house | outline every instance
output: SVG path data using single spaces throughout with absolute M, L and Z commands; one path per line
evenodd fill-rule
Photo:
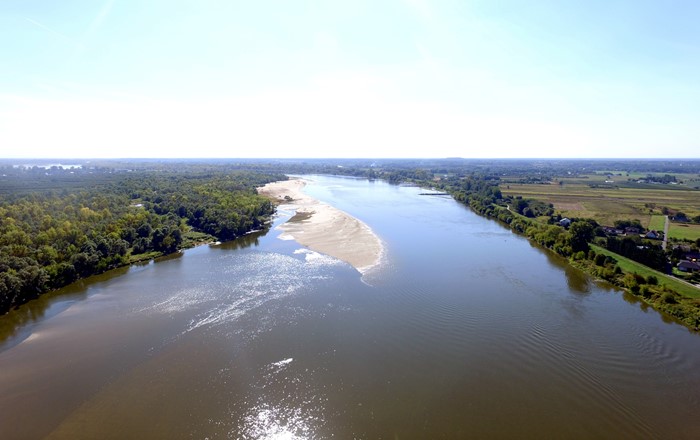
M 685 272 L 691 272 L 700 271 L 700 264 L 691 261 L 685 260 L 681 260 L 678 264 L 677 266 L 680 271 Z
M 680 212 L 675 215 L 674 215 L 672 219 L 675 221 L 680 222 L 688 222 L 688 218 L 687 217 L 684 213 Z
M 700 252 L 686 252 L 684 258 L 689 261 L 693 262 L 697 262 L 700 261 Z
M 642 236 L 647 239 L 651 239 L 656 240 L 661 239 L 662 235 L 662 234 L 656 231 L 653 230 L 648 232 Z
M 625 234 L 638 234 L 641 232 L 639 228 L 635 227 L 626 227 L 624 230 Z
M 683 252 L 686 253 L 691 252 L 691 246 L 687 245 L 674 245 L 673 248 L 674 250 L 678 249 Z
M 605 226 L 603 226 L 602 229 L 605 234 L 609 236 L 614 236 L 618 235 L 618 230 L 613 227 Z M 620 233 L 622 232 L 621 230 Z
M 566 218 L 562 218 L 559 222 L 559 225 L 565 227 L 569 227 L 571 224 L 572 223 L 570 219 Z
M 620 236 L 625 234 L 625 230 L 609 226 L 603 226 L 601 227 L 604 233 L 608 236 L 616 236 L 620 235 Z

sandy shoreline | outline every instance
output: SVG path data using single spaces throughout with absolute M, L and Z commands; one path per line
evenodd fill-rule
M 301 191 L 307 183 L 301 179 L 292 179 L 285 181 L 274 182 L 257 189 L 259 194 L 267 196 L 296 210 L 296 214 L 288 221 L 280 226 L 286 235 L 292 238 L 302 245 L 317 252 L 332 256 L 348 263 L 362 273 L 379 263 L 383 248 L 381 241 L 366 224 L 344 212 L 332 206 L 310 197 Z

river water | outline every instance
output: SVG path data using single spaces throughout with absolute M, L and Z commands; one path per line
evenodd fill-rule
M 85 280 L 23 306 L 0 320 L 0 439 L 148 438 L 247 439 L 601 438 L 700 438 L 700 337 L 620 292 L 595 283 L 554 256 L 490 220 L 478 216 L 447 197 L 419 195 L 423 190 L 355 179 L 315 176 L 305 191 L 367 222 L 387 247 L 380 266 L 363 276 L 345 263 L 304 249 L 293 241 L 279 240 L 279 229 L 218 246 L 202 246 L 150 264 L 125 268 Z M 281 209 L 275 227 L 293 215 Z

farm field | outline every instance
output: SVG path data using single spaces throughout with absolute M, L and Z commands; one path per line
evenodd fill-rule
M 619 187 L 614 184 L 605 184 L 600 181 L 601 176 L 594 175 L 598 180 L 588 180 L 580 178 L 562 179 L 562 184 L 555 182 L 542 184 L 522 183 L 501 183 L 500 188 L 504 195 L 513 196 L 521 196 L 527 199 L 534 199 L 553 204 L 554 208 L 564 216 L 594 218 L 599 224 L 612 225 L 615 220 L 637 219 L 646 227 L 663 230 L 663 222 L 659 229 L 657 216 L 661 216 L 661 208 L 666 207 L 673 211 L 682 211 L 691 216 L 700 214 L 700 191 L 678 185 L 642 185 L 638 188 L 634 187 Z M 695 234 L 689 228 L 686 234 Z M 597 186 L 591 187 L 591 183 Z
M 648 176 L 661 177 L 670 173 L 662 173 L 659 172 L 653 173 L 631 172 L 617 171 L 598 171 L 593 173 L 561 178 L 564 182 L 573 184 L 577 183 L 584 184 L 602 184 L 611 179 L 615 186 L 634 187 L 645 187 L 658 188 L 660 185 L 651 183 L 643 184 L 638 183 L 639 180 L 645 180 Z M 667 189 L 700 189 L 700 176 L 692 173 L 676 173 L 672 173 L 678 184 L 665 186 Z
M 662 232 L 664 231 L 666 215 L 652 215 L 648 226 L 646 227 L 650 230 L 654 230 Z
M 687 240 L 696 241 L 700 236 L 700 225 L 694 224 L 689 224 L 670 222 L 669 225 L 669 238 L 681 240 Z M 657 215 L 652 215 L 647 227 L 651 230 L 662 231 L 664 230 L 665 219 L 664 215 L 659 214 Z
M 700 225 L 690 224 L 676 223 L 672 222 L 669 226 L 669 238 L 683 239 L 688 240 L 695 241 L 700 238 Z

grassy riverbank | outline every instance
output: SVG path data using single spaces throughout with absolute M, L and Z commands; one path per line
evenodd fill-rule
M 625 290 L 658 311 L 668 315 L 691 330 L 700 331 L 700 290 L 683 282 L 604 249 L 597 246 L 591 246 L 593 252 L 604 255 L 609 258 L 605 264 L 601 266 L 590 260 L 571 260 L 572 265 L 597 278 L 603 279 Z
M 626 273 L 636 273 L 645 277 L 654 276 L 658 279 L 658 285 L 671 289 L 680 295 L 690 299 L 700 299 L 700 289 L 674 277 L 672 277 L 655 270 L 603 248 L 595 245 L 590 245 L 595 252 L 609 256 L 617 260 L 617 265 Z

